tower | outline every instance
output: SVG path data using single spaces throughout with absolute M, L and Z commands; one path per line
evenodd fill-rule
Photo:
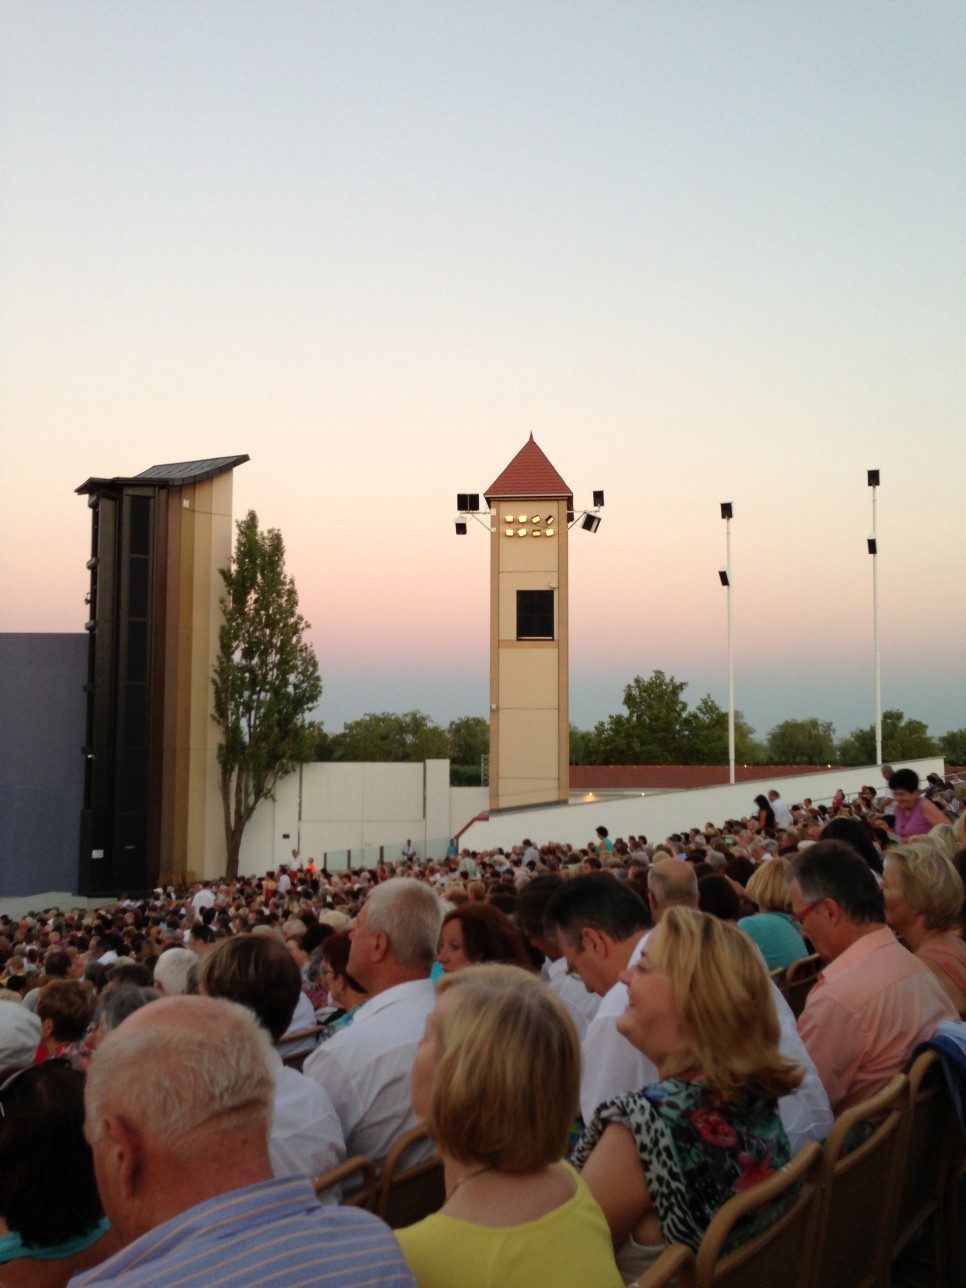
M 230 564 L 232 551 L 232 480 L 234 468 L 250 458 L 240 455 L 152 467 L 136 477 L 91 478 L 75 490 L 87 496 L 92 518 L 88 633 L 87 724 L 78 888 L 84 894 L 144 890 L 159 884 L 159 878 L 192 869 L 203 875 L 208 858 L 217 870 L 224 846 L 216 755 L 219 734 L 211 718 L 211 675 L 217 650 L 223 588 L 217 570 Z
M 568 800 L 569 786 L 568 612 L 568 522 L 573 510 L 572 492 L 532 436 L 484 494 L 490 509 L 491 576 L 490 651 L 490 809 L 494 810 Z

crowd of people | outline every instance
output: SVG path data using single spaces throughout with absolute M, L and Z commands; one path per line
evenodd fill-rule
M 155 890 L 150 898 L 122 897 L 98 910 L 48 911 L 0 922 L 0 1280 L 10 1288 L 107 1285 L 240 1284 L 602 1285 L 632 1284 L 670 1241 L 695 1247 L 725 1201 L 782 1168 L 805 1143 L 826 1137 L 836 1115 L 881 1089 L 937 1027 L 966 1018 L 966 820 L 960 787 L 884 766 L 884 786 L 823 802 L 786 803 L 775 789 L 756 797 L 747 816 L 649 841 L 644 836 L 612 837 L 602 824 L 583 848 L 522 838 L 517 847 L 473 853 L 454 842 L 444 860 L 422 860 L 410 843 L 395 861 L 337 874 L 294 860 L 266 876 Z M 380 1168 L 397 1139 L 420 1122 L 442 1160 L 446 1198 L 439 1211 L 396 1233 L 331 1187 L 317 1197 L 312 1181 L 359 1154 Z M 813 951 L 823 970 L 797 1020 L 772 976 Z M 734 1244 L 771 1219 L 767 1210 L 734 1231 Z

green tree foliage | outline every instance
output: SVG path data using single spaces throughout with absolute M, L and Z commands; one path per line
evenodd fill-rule
M 599 749 L 596 736 L 593 731 L 581 730 L 571 723 L 569 733 L 569 763 L 573 765 L 590 765 L 599 763 Z
M 885 762 L 914 759 L 940 755 L 940 743 L 929 735 L 927 725 L 919 720 L 906 719 L 902 710 L 890 709 L 882 713 L 882 755 Z M 843 740 L 839 748 L 840 758 L 843 764 L 857 765 L 874 764 L 876 759 L 875 725 L 854 730 Z
M 966 727 L 956 730 L 951 730 L 939 738 L 939 744 L 945 760 L 951 765 L 959 767 L 966 766 Z
M 453 765 L 466 766 L 474 766 L 479 770 L 482 757 L 489 753 L 489 722 L 482 717 L 464 716 L 453 721 L 448 725 L 449 756 Z
M 813 765 L 837 763 L 838 757 L 833 724 L 813 717 L 805 719 L 791 719 L 783 721 L 772 729 L 767 736 L 767 763 L 794 765 Z
M 345 724 L 343 731 L 332 738 L 332 759 L 337 761 L 408 762 L 449 757 L 449 738 L 447 733 L 422 712 L 413 711 L 400 714 L 388 712 L 368 713 L 359 719 Z
M 306 718 L 321 697 L 322 684 L 314 651 L 303 635 L 310 625 L 299 613 L 295 582 L 285 573 L 283 540 L 278 530 L 260 531 L 254 510 L 236 524 L 236 542 L 232 567 L 220 570 L 226 593 L 221 602 L 223 618 L 219 633 L 219 650 L 213 673 L 213 718 L 221 729 L 222 741 L 218 751 L 226 844 L 226 876 L 237 877 L 239 853 L 244 830 L 260 800 L 272 797 L 277 781 L 313 755 L 321 728 Z

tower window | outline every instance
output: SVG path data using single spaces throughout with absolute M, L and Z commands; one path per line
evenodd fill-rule
M 554 636 L 554 590 L 517 590 L 517 640 L 538 639 L 552 640 Z

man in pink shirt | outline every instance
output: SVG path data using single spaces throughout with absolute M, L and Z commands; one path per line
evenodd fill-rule
M 815 1064 L 836 1115 L 883 1089 L 895 1074 L 903 1070 L 914 1047 L 931 1036 L 939 1020 L 957 1018 L 954 1007 L 933 973 L 900 943 L 885 924 L 883 897 L 869 867 L 847 843 L 826 840 L 811 847 L 792 861 L 788 875 L 793 918 L 826 964 L 798 1022 L 798 1031 Z

